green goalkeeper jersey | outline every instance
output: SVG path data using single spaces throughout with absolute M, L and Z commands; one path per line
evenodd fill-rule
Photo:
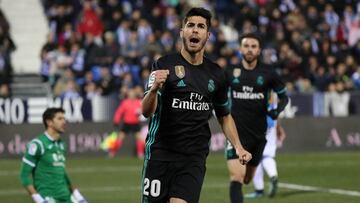
M 28 143 L 25 154 L 22 160 L 21 175 L 21 181 L 24 186 L 33 185 L 40 195 L 44 197 L 51 197 L 57 199 L 68 199 L 71 195 L 69 187 L 70 182 L 65 170 L 65 149 L 64 142 L 60 139 L 56 141 L 54 140 L 46 133 L 42 134 Z M 32 176 L 32 179 L 29 177 Z

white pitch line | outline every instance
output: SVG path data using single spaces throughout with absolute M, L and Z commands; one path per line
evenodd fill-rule
M 346 190 L 342 189 L 326 188 L 310 186 L 302 185 L 287 183 L 279 183 L 279 187 L 289 189 L 307 191 L 313 191 L 330 193 L 335 194 L 343 195 L 360 197 L 360 192 L 358 191 Z
M 296 184 L 286 183 L 279 183 L 279 187 L 282 188 L 294 190 L 309 191 L 311 191 L 329 193 L 347 196 L 351 196 L 360 197 L 360 192 L 356 191 L 340 189 L 326 188 L 310 186 Z M 105 186 L 103 187 L 85 187 L 81 189 L 82 191 L 87 192 L 108 192 L 131 191 L 140 191 L 140 186 Z M 0 196 L 14 196 L 23 194 L 25 195 L 26 193 L 24 189 L 14 189 L 10 190 L 0 190 Z M 204 188 L 213 189 L 223 188 L 227 188 L 229 184 L 225 183 L 227 184 L 210 184 L 204 185 Z

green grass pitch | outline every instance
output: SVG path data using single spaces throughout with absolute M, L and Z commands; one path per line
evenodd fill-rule
M 280 185 L 277 196 L 273 199 L 265 198 L 254 200 L 246 200 L 246 202 L 259 203 L 267 202 L 278 203 L 360 203 L 360 151 L 350 151 L 352 152 L 296 153 L 279 154 L 277 159 L 278 163 Z M 90 203 L 135 203 L 140 202 L 140 182 L 142 166 L 142 161 L 136 159 L 119 157 L 114 159 L 102 158 L 74 158 L 68 157 L 67 164 L 68 172 L 74 184 L 78 186 L 80 190 Z M 228 176 L 225 161 L 222 154 L 210 154 L 207 163 L 207 172 L 200 200 L 201 203 L 229 203 L 228 190 Z M 8 160 L 0 159 L 0 203 L 31 203 L 32 201 L 20 184 L 18 176 L 20 160 Z M 253 190 L 251 185 L 244 187 L 245 192 L 250 192 Z M 294 184 L 301 188 L 289 188 L 287 184 Z M 311 186 L 316 188 L 309 188 L 304 186 Z

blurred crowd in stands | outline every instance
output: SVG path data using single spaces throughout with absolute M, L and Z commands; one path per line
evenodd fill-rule
M 90 99 L 96 95 L 117 95 L 124 96 L 129 88 L 144 87 L 147 80 L 152 62 L 162 55 L 180 49 L 179 32 L 183 15 L 193 6 L 210 9 L 214 16 L 211 29 L 211 36 L 206 48 L 206 56 L 216 61 L 224 68 L 229 64 L 238 64 L 241 58 L 238 40 L 242 34 L 252 32 L 258 33 L 263 38 L 262 61 L 266 66 L 276 69 L 286 83 L 290 95 L 294 92 L 307 93 L 330 91 L 339 93 L 360 90 L 360 2 L 355 0 L 191 0 L 42 0 L 44 11 L 48 21 L 49 31 L 41 52 L 41 73 L 43 80 L 48 82 L 53 89 L 54 96 L 67 97 L 85 96 Z M 3 65 L 14 47 L 7 33 L 8 27 L 6 20 L 1 20 L 1 28 L 0 72 L 12 69 Z
M 11 81 L 12 70 L 11 59 L 11 54 L 16 48 L 14 43 L 10 35 L 10 27 L 9 23 L 2 10 L 0 8 L 0 98 L 2 97 L 6 97 L 10 95 L 9 84 Z

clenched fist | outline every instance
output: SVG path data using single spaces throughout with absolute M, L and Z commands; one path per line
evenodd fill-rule
M 149 87 L 151 87 L 150 91 L 156 91 L 162 88 L 164 83 L 165 83 L 167 78 L 169 74 L 169 70 L 156 70 L 151 73 L 149 80 Z
M 250 153 L 244 149 L 242 147 L 241 149 L 237 148 L 236 151 L 237 155 L 239 156 L 239 160 L 242 165 L 244 165 L 248 163 L 252 158 L 252 157 L 251 153 Z

